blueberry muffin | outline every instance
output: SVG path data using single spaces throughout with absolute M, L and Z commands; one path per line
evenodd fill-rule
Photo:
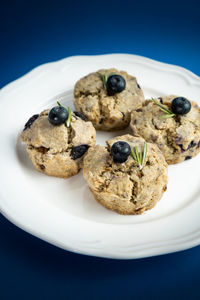
M 157 99 L 147 100 L 143 103 L 142 108 L 132 111 L 130 126 L 134 135 L 141 135 L 146 141 L 154 143 L 158 146 L 163 153 L 168 164 L 175 164 L 190 159 L 195 156 L 200 152 L 200 109 L 196 103 L 188 100 L 186 98 L 172 95 L 165 97 L 161 97 Z
M 82 166 L 83 158 L 89 147 L 95 145 L 96 132 L 91 122 L 84 121 L 79 113 L 73 113 L 63 107 L 57 106 L 50 111 L 46 110 L 38 115 L 34 115 L 25 125 L 25 127 L 21 135 L 21 140 L 27 144 L 27 151 L 34 166 L 37 170 L 46 174 L 59 177 L 66 178 L 77 174 Z
M 168 177 L 167 174 L 167 164 L 162 153 L 156 145 L 151 143 L 146 143 L 144 139 L 140 137 L 134 137 L 130 135 L 123 135 L 107 141 L 107 147 L 97 145 L 94 147 L 89 149 L 84 159 L 83 174 L 95 199 L 101 204 L 107 208 L 121 214 L 127 215 L 130 214 L 140 214 L 147 210 L 153 208 L 160 199 L 167 188 Z
M 136 78 L 123 71 L 119 71 L 115 69 L 109 69 L 107 70 L 103 69 L 90 74 L 82 78 L 76 83 L 74 91 L 74 103 L 76 110 L 80 112 L 90 121 L 91 121 L 96 129 L 109 131 L 122 129 L 128 126 L 130 122 L 130 115 L 132 110 L 141 107 L 144 97 L 142 89 L 137 82 Z

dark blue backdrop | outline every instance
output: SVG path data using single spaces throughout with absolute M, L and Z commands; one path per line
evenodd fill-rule
M 82 54 L 96 54 L 120 52 L 138 54 L 166 62 L 183 66 L 200 75 L 200 10 L 198 1 L 139 1 L 116 0 L 82 1 L 1 1 L 0 8 L 0 29 L 1 33 L 0 60 L 0 88 L 38 65 L 71 55 Z M 10 299 L 106 299 L 199 299 L 200 253 L 200 247 L 178 253 L 146 259 L 126 261 L 119 261 L 83 256 L 67 252 L 50 245 L 22 231 L 0 216 L 0 300 Z

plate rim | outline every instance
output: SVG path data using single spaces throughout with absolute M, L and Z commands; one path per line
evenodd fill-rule
M 131 58 L 139 59 L 142 61 L 144 61 L 162 66 L 168 67 L 177 70 L 184 72 L 193 78 L 199 80 L 200 77 L 193 72 L 188 69 L 181 66 L 169 63 L 158 61 L 158 60 L 139 55 L 127 53 L 105 53 L 107 54 L 89 55 L 72 55 L 55 61 L 44 63 L 35 67 L 18 78 L 8 83 L 0 89 L 0 93 L 3 92 L 7 91 L 12 86 L 19 83 L 20 80 L 22 83 L 22 79 L 27 79 L 28 76 L 32 76 L 33 74 L 34 73 L 40 71 L 41 68 L 46 67 L 53 66 L 53 65 L 58 63 L 62 63 L 66 61 L 82 58 L 92 58 L 110 56 L 119 56 L 122 58 L 128 57 Z
M 168 247 L 165 246 L 158 251 L 154 251 L 150 254 L 136 255 L 135 256 L 134 251 L 130 256 L 126 254 L 126 256 L 122 255 L 115 255 L 96 253 L 79 249 L 70 248 L 70 246 L 64 246 L 59 243 L 53 239 L 48 237 L 48 238 L 44 236 L 40 233 L 34 231 L 34 229 L 30 230 L 23 222 L 16 221 L 12 213 L 8 212 L 2 204 L 2 201 L 0 201 L 0 211 L 2 215 L 15 225 L 21 229 L 36 237 L 41 239 L 62 249 L 77 253 L 82 254 L 101 257 L 107 258 L 122 259 L 135 259 L 149 257 L 153 256 L 166 254 L 188 249 L 192 247 L 196 246 L 200 244 L 200 234 L 196 239 L 192 241 L 187 243 L 184 247 L 180 246 L 185 243 L 177 245 L 175 245 L 176 249 L 174 249 L 174 246 Z M 191 80 L 197 82 L 200 86 L 200 77 L 188 70 L 182 67 L 162 62 L 152 59 L 137 55 L 129 54 L 113 53 L 115 54 L 88 55 L 82 55 L 70 56 L 57 61 L 46 63 L 39 66 L 30 71 L 29 72 L 0 89 L 0 96 L 5 94 L 19 86 L 19 84 L 23 85 L 24 81 L 29 80 L 33 76 L 37 76 L 44 68 L 48 68 L 56 64 L 61 64 L 66 62 L 84 58 L 91 58 L 95 59 L 96 57 L 115 56 L 115 57 L 119 56 L 123 59 L 128 57 L 133 59 L 138 59 L 141 61 L 160 66 L 167 67 L 173 70 L 178 71 L 185 74 Z

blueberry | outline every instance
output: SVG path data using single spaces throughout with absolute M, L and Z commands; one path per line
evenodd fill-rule
M 71 153 L 72 154 L 70 154 L 73 160 L 75 160 L 81 157 L 85 154 L 89 147 L 89 145 L 85 144 L 78 146 L 72 148 Z
M 39 114 L 36 114 L 32 116 L 26 123 L 24 127 L 24 131 L 29 128 L 30 128 L 34 121 L 38 118 Z
M 197 144 L 193 142 L 195 141 L 190 141 L 192 142 L 188 145 L 187 149 L 184 149 L 182 144 L 178 144 L 178 145 L 181 149 L 181 153 L 182 153 L 190 149 L 191 148 L 195 147 Z
M 124 78 L 120 75 L 113 75 L 109 76 L 106 82 L 106 89 L 109 96 L 114 95 L 114 94 L 122 92 L 126 87 L 126 82 Z
M 130 154 L 131 150 L 130 145 L 126 142 L 122 141 L 118 141 L 113 144 L 111 148 L 111 154 L 115 163 L 121 163 L 125 162 Z
M 55 106 L 57 107 L 53 107 L 50 111 L 48 117 L 49 122 L 53 125 L 59 125 L 63 123 L 67 120 L 68 116 L 68 112 L 67 109 L 62 106 Z
M 191 142 L 188 146 L 187 150 L 189 150 L 191 148 L 195 147 L 196 145 L 197 144 L 193 142 L 195 141 L 191 141 Z
M 185 149 L 184 149 L 182 144 L 178 144 L 179 148 L 180 146 L 181 152 L 182 153 L 186 151 Z
M 72 112 L 78 117 L 85 121 L 86 121 L 86 120 L 85 116 L 81 113 L 76 111 Z
M 178 98 L 174 98 L 171 104 L 171 109 L 174 114 L 181 115 L 187 114 L 191 109 L 191 105 L 190 100 L 189 102 L 186 98 L 182 97 L 176 97 Z
M 186 155 L 185 160 L 188 160 L 192 158 L 191 156 L 187 156 Z

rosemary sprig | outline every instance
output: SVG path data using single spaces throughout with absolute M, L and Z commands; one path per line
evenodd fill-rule
M 147 144 L 148 143 L 144 142 L 143 152 L 142 153 L 140 152 L 139 151 L 137 146 L 134 147 L 134 149 L 131 149 L 131 155 L 136 162 L 138 163 L 139 169 L 140 171 L 144 166 L 145 162 L 147 153 Z
M 70 108 L 71 107 L 67 107 L 68 113 L 68 117 L 66 121 L 66 126 L 69 127 L 70 127 L 71 122 L 72 112 Z M 60 102 L 58 100 L 57 102 L 58 106 L 62 106 Z
M 162 115 L 161 118 L 164 119 L 172 117 L 176 116 L 175 115 L 171 110 L 167 108 L 163 105 L 161 104 L 153 98 L 151 98 L 152 100 L 161 110 L 162 111 L 166 114 L 164 115 Z
M 106 89 L 106 83 L 109 76 L 113 75 L 116 73 L 113 73 L 113 72 L 109 74 L 109 75 L 108 77 L 108 69 L 107 71 L 106 69 L 105 74 L 98 73 L 100 76 L 103 82 L 104 89 Z
M 142 159 L 142 165 L 143 167 L 146 159 L 147 153 L 147 144 L 148 143 L 144 142 L 144 145 Z
M 98 73 L 100 76 L 103 83 L 104 88 L 106 89 L 106 84 L 108 77 L 108 69 L 107 71 L 106 69 L 105 74 Z

